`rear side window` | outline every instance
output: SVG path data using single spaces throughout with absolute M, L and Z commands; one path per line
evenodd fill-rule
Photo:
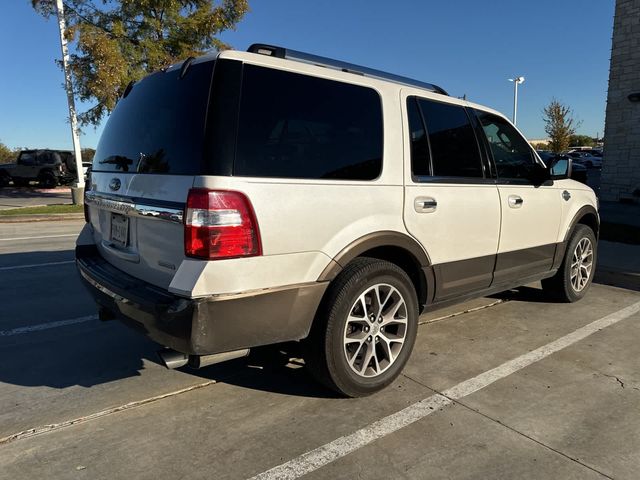
M 157 72 L 134 84 L 129 94 L 119 100 L 106 125 L 94 156 L 92 170 L 99 172 L 117 172 L 196 175 L 200 173 L 203 161 L 203 146 L 206 114 L 214 61 L 192 64 L 181 79 L 180 68 L 164 72 Z
M 407 108 L 409 125 L 411 148 L 411 152 L 412 174 L 417 177 L 430 175 L 430 163 L 429 146 L 423 120 L 415 97 L 409 97 L 407 100 Z
M 473 128 L 465 109 L 460 106 L 423 99 L 417 99 L 426 125 L 430 147 L 433 176 L 458 177 L 483 177 L 482 162 Z
M 245 65 L 243 78 L 239 122 L 239 128 L 234 173 L 240 176 L 356 180 L 373 180 L 380 175 L 382 167 L 383 133 L 381 100 L 377 92 L 372 89 L 303 75 L 249 65 Z

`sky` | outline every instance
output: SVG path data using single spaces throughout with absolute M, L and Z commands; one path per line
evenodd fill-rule
M 469 100 L 498 110 L 511 117 L 513 106 L 513 84 L 507 79 L 522 75 L 527 80 L 519 87 L 518 126 L 529 139 L 545 138 L 542 110 L 553 97 L 573 108 L 574 117 L 582 122 L 576 133 L 603 136 L 614 7 L 614 0 L 539 0 L 535 1 L 419 0 L 314 0 L 250 0 L 251 11 L 234 31 L 224 32 L 219 38 L 242 51 L 253 43 L 273 44 L 383 70 L 440 85 L 453 96 L 466 95 Z M 71 149 L 72 145 L 62 73 L 54 62 L 61 57 L 56 20 L 45 20 L 33 11 L 30 0 L 3 0 L 3 13 L 0 17 L 0 41 L 3 64 L 0 70 L 0 142 L 12 147 Z M 96 127 L 83 127 L 80 146 L 96 148 L 102 126 Z M 91 106 L 78 104 L 79 111 Z

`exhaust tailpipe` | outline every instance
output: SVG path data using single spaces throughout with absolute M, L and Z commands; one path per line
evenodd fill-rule
M 193 355 L 189 356 L 189 366 L 196 369 L 238 358 L 247 356 L 249 353 L 249 349 L 243 349 L 241 350 L 233 351 L 209 355 L 197 356 L 199 355 Z
M 211 365 L 234 359 L 247 356 L 251 350 L 245 349 L 208 355 L 189 355 L 167 348 L 159 351 L 158 354 L 163 365 L 170 369 L 176 369 L 184 366 L 188 364 L 191 368 L 198 369 Z
M 163 349 L 158 352 L 160 358 L 163 365 L 169 369 L 174 369 L 179 368 L 186 365 L 189 360 L 189 356 L 171 349 Z

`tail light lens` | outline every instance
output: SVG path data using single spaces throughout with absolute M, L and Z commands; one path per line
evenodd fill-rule
M 255 256 L 262 254 L 259 230 L 253 209 L 249 200 L 244 194 L 234 191 L 223 191 L 195 188 L 189 191 L 185 215 L 185 224 L 184 239 L 186 256 L 211 260 Z

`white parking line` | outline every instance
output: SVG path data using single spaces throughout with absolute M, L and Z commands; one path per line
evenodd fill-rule
M 0 337 L 12 336 L 50 329 L 97 320 L 98 319 L 98 315 L 90 315 L 81 317 L 45 323 L 23 327 L 20 327 L 8 330 L 0 331 Z
M 15 270 L 20 269 L 40 267 L 59 265 L 76 263 L 72 260 L 68 261 L 52 262 L 45 263 L 24 265 L 12 266 L 0 267 L 0 271 Z
M 640 301 L 632 305 L 593 322 L 548 344 L 456 385 L 439 394 L 433 395 L 411 405 L 400 411 L 383 418 L 351 434 L 339 438 L 289 461 L 255 476 L 250 480 L 295 479 L 314 471 L 347 455 L 375 441 L 417 421 L 433 413 L 438 409 L 473 393 L 585 338 L 594 333 L 640 312 Z
M 56 235 L 40 236 L 22 237 L 4 238 L 0 238 L 0 241 L 19 241 L 37 239 L 57 238 L 68 237 L 76 237 L 79 235 L 76 233 L 74 234 L 62 234 Z

